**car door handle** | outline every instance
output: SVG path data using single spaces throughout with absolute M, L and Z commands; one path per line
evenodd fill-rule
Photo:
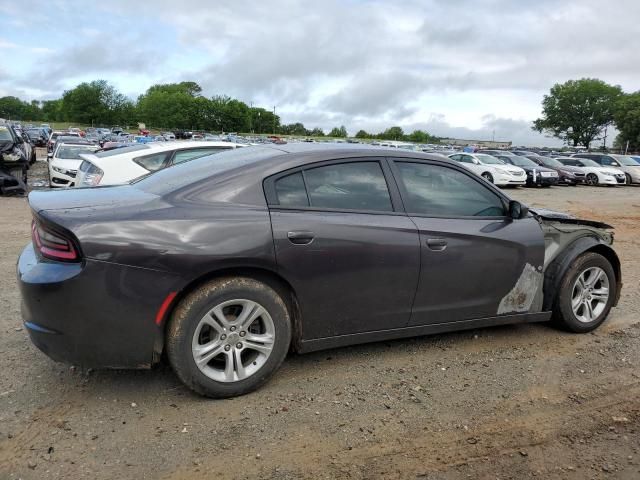
M 427 239 L 426 243 L 429 249 L 436 251 L 440 251 L 445 250 L 447 245 L 447 241 L 444 239 L 437 238 L 433 238 L 431 239 Z
M 291 231 L 287 233 L 287 237 L 291 243 L 298 245 L 304 245 L 309 244 L 313 241 L 314 237 L 313 232 L 307 231 Z

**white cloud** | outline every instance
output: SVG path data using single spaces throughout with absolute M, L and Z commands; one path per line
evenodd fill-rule
M 638 0 L 613 0 L 605 4 L 598 0 L 477 0 L 473 2 L 454 0 L 356 0 L 315 2 L 288 0 L 274 0 L 270 2 L 182 0 L 178 9 L 174 1 L 158 0 L 152 9 L 123 0 L 113 0 L 108 7 L 88 4 L 78 13 L 60 1 L 43 22 L 58 34 L 58 41 L 31 47 L 45 49 L 54 44 L 64 55 L 44 63 L 34 63 L 28 74 L 0 81 L 3 90 L 44 90 L 58 94 L 79 79 L 104 78 L 132 92 L 140 93 L 152 83 L 192 80 L 199 82 L 207 95 L 227 94 L 271 108 L 274 104 L 285 122 L 299 121 L 327 129 L 344 123 L 349 130 L 386 128 L 391 125 L 425 128 L 439 135 L 490 136 L 522 143 L 553 143 L 530 129 L 531 121 L 539 115 L 541 98 L 554 83 L 589 76 L 620 85 L 628 91 L 640 89 L 640 64 L 636 62 L 638 42 L 635 38 L 640 9 Z M 6 45 L 23 43 L 4 33 Z M 93 16 L 102 19 L 99 27 L 85 22 Z

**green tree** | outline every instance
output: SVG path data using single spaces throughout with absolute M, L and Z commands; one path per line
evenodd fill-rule
M 329 137 L 342 138 L 346 138 L 348 135 L 345 125 L 340 127 L 334 127 L 330 132 L 328 135 Z
M 317 127 L 316 127 L 310 131 L 309 134 L 311 136 L 319 137 L 323 137 L 325 135 L 323 130 L 321 128 Z
M 22 120 L 38 120 L 42 117 L 42 113 L 40 109 L 39 104 L 36 100 L 29 103 L 14 96 L 6 96 L 1 98 L 0 99 L 0 118 Z
M 62 106 L 62 99 L 57 99 L 55 100 L 47 100 L 42 102 L 42 119 L 49 122 L 59 121 L 63 121 Z
M 64 120 L 88 124 L 107 125 L 112 125 L 116 123 L 127 123 L 133 115 L 133 103 L 124 95 L 117 91 L 114 87 L 104 80 L 96 80 L 91 82 L 84 82 L 72 89 L 64 92 L 60 109 L 61 116 Z
M 612 86 L 600 80 L 584 78 L 579 80 L 570 80 L 562 84 L 557 84 L 552 87 L 549 94 L 543 97 L 542 106 L 542 117 L 533 122 L 533 130 L 561 139 L 574 146 L 582 145 L 588 148 L 593 141 L 599 137 L 604 128 L 612 124 L 614 117 L 614 109 L 617 101 L 622 94 L 620 86 Z
M 305 136 L 310 135 L 310 131 L 306 129 L 302 123 L 299 122 L 281 126 L 280 131 L 282 134 L 293 135 Z
M 405 140 L 417 143 L 432 143 L 433 139 L 431 135 L 424 131 L 420 130 L 415 130 L 410 134 L 405 136 Z
M 401 127 L 397 126 L 392 126 L 394 127 L 389 128 L 377 136 L 380 138 L 387 140 L 404 140 L 404 133 Z
M 625 149 L 628 141 L 630 151 L 636 151 L 640 150 L 640 91 L 633 93 L 624 95 L 620 97 L 616 105 L 614 116 L 615 125 L 619 131 L 616 141 L 622 149 Z
M 361 129 L 355 134 L 355 138 L 362 139 L 367 139 L 372 138 L 372 135 L 367 132 L 366 131 Z

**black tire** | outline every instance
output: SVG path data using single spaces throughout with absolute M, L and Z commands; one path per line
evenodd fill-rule
M 269 286 L 252 278 L 240 277 L 228 277 L 214 280 L 201 286 L 186 296 L 174 310 L 169 321 L 166 338 L 166 348 L 169 361 L 176 374 L 185 385 L 199 394 L 213 398 L 224 398 L 242 395 L 255 390 L 266 382 L 278 369 L 285 358 L 290 346 L 292 331 L 289 309 L 280 295 Z M 255 302 L 264 308 L 272 320 L 275 334 L 271 352 L 262 366 L 247 378 L 231 381 L 218 381 L 205 374 L 197 365 L 192 350 L 192 344 L 196 330 L 202 318 L 216 306 L 236 299 L 245 299 Z M 227 339 L 226 342 L 241 341 Z
M 587 252 L 576 259 L 573 264 L 566 273 L 560 285 L 559 293 L 555 300 L 553 310 L 553 320 L 558 327 L 574 333 L 587 333 L 597 328 L 607 317 L 612 307 L 617 289 L 617 282 L 614 270 L 610 262 L 603 256 L 599 254 L 591 252 Z M 608 282 L 609 295 L 604 308 L 599 315 L 589 322 L 580 321 L 574 312 L 572 306 L 572 297 L 574 293 L 574 287 L 579 276 L 589 269 L 597 267 L 603 270 L 606 275 Z
M 632 179 L 630 175 L 629 174 L 625 174 L 625 180 L 626 185 L 631 185 L 632 183 Z
M 587 185 L 593 186 L 597 186 L 599 183 L 598 177 L 596 174 L 592 173 L 588 173 L 586 176 L 586 181 Z
M 493 184 L 494 182 L 494 180 L 490 172 L 485 172 L 481 174 L 481 177 L 488 181 L 488 182 Z

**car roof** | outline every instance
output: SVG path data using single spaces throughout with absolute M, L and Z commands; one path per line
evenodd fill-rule
M 260 186 L 265 178 L 292 169 L 303 168 L 307 165 L 322 161 L 392 157 L 397 158 L 422 159 L 450 165 L 457 169 L 464 169 L 456 162 L 443 156 L 403 149 L 389 148 L 358 144 L 322 144 L 301 142 L 280 145 L 270 144 L 240 148 L 202 157 L 158 171 L 134 183 L 135 187 L 152 194 L 163 196 L 168 195 L 172 196 L 185 194 L 189 191 L 208 196 L 207 201 L 218 201 L 242 203 L 254 205 L 264 203 L 264 194 Z M 232 183 L 225 180 L 232 178 Z

